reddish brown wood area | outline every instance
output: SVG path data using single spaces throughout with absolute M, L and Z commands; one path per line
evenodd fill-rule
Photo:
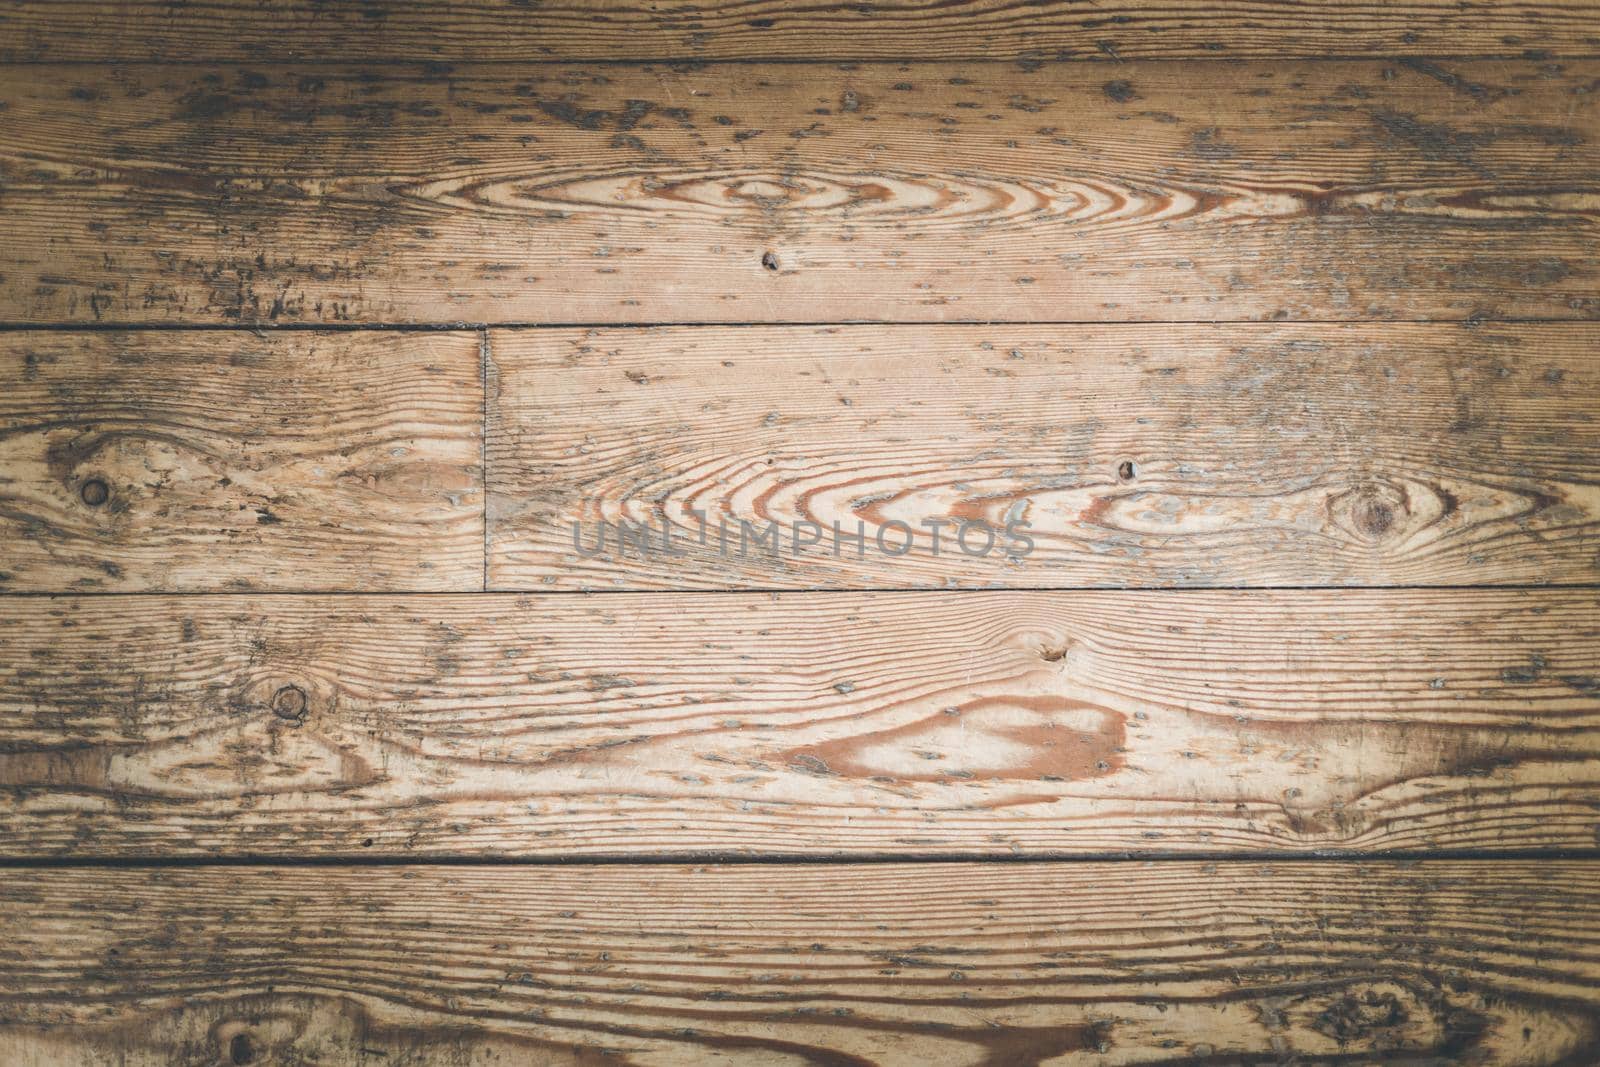
M 1599 832 L 1600 604 L 1591 590 L 1374 592 L 572 596 L 105 598 L 0 600 L 0 784 L 7 856 L 323 856 L 958 855 L 1591 849 Z

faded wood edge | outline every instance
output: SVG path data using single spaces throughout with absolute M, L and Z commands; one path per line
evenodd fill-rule
M 1414 0 L 1399 4 L 1312 2 L 1277 8 L 1228 1 L 1207 6 L 1199 20 L 1179 3 L 1125 0 L 1085 8 L 1063 2 L 1018 6 L 999 0 L 880 4 L 828 3 L 796 8 L 775 0 L 719 0 L 697 5 L 647 5 L 627 0 L 603 0 L 589 5 L 509 2 L 366 4 L 358 11 L 302 0 L 266 3 L 237 0 L 177 6 L 145 0 L 70 4 L 11 0 L 0 6 L 0 24 L 11 38 L 0 47 L 0 61 L 215 62 L 244 59 L 341 60 L 351 53 L 439 62 L 494 60 L 550 62 L 640 60 L 783 62 L 798 54 L 828 62 L 928 58 L 1037 62 L 1055 59 L 1113 62 L 1137 58 L 1255 58 L 1376 57 L 1399 54 L 1463 58 L 1568 58 L 1600 53 L 1600 25 L 1581 8 L 1545 3 L 1462 14 L 1441 0 Z
M 44 69 L 52 67 L 113 68 L 149 65 L 178 68 L 237 67 L 266 70 L 285 68 L 444 69 L 459 65 L 489 68 L 543 68 L 564 66 L 690 68 L 722 66 L 811 66 L 832 68 L 865 65 L 897 66 L 935 62 L 981 67 L 1009 67 L 1033 70 L 1043 66 L 1082 65 L 1114 71 L 1131 62 L 1213 65 L 1222 66 L 1247 62 L 1343 63 L 1362 62 L 1416 63 L 1519 62 L 1570 62 L 1600 60 L 1600 45 L 1557 52 L 1548 50 L 1424 51 L 1390 48 L 1339 52 L 1317 51 L 1155 53 L 1134 56 L 1054 55 L 1042 58 L 1024 50 L 1015 54 L 955 53 L 933 57 L 910 51 L 797 57 L 757 54 L 698 58 L 668 53 L 647 53 L 624 56 L 595 56 L 576 54 L 522 58 L 479 58 L 463 56 L 444 61 L 417 54 L 388 56 L 368 55 L 353 60 L 347 56 L 283 54 L 252 62 L 247 56 L 227 55 L 190 59 L 171 59 L 158 54 L 118 58 L 32 58 L 0 55 L 0 68 Z M 479 324 L 466 322 L 455 325 L 470 327 Z
M 1396 1052 L 1448 1062 L 1510 1062 L 1547 1067 L 1591 1061 L 1600 1044 L 1600 864 L 1376 863 L 855 865 L 805 869 L 759 866 L 341 870 L 304 868 L 44 871 L 0 884 L 0 992 L 11 1006 L 0 1028 L 0 1056 L 16 1067 L 119 1062 L 135 1067 L 171 1063 L 175 1048 L 207 1062 L 353 1062 L 365 1056 L 457 1062 L 606 1055 L 628 1063 L 701 1063 L 711 1056 L 781 1056 L 846 1064 L 1043 1062 L 1057 1056 L 1117 1053 L 1141 1063 L 1379 1060 Z

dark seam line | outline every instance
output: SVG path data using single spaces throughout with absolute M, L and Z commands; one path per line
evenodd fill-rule
M 0 591 L 0 603 L 8 599 L 96 598 L 100 599 L 169 597 L 175 599 L 281 597 L 414 598 L 426 597 L 521 596 L 582 598 L 635 596 L 836 595 L 963 595 L 1052 594 L 1197 595 L 1212 593 L 1332 592 L 1351 593 L 1445 591 L 1470 592 L 1552 592 L 1600 590 L 1600 582 L 1560 583 L 1460 584 L 1326 585 L 1315 584 L 1175 586 L 1022 586 L 953 588 L 942 586 L 906 587 L 739 587 L 611 588 L 595 589 L 501 588 L 449 590 L 274 590 Z
M 908 327 L 945 328 L 1008 326 L 1032 327 L 1075 326 L 1131 329 L 1191 326 L 1278 328 L 1300 326 L 1376 327 L 1410 325 L 1473 328 L 1498 325 L 1547 324 L 1585 326 L 1600 326 L 1600 318 L 1590 317 L 1468 318 L 1409 319 L 1363 318 L 1327 320 L 1317 319 L 1140 319 L 1134 320 L 1076 319 L 1054 320 L 1001 319 L 943 320 L 869 319 L 740 321 L 692 320 L 635 322 L 614 322 L 552 319 L 539 321 L 402 323 L 164 323 L 139 322 L 44 323 L 0 322 L 0 333 L 27 332 L 227 332 L 237 333 L 304 332 L 354 333 L 367 332 L 457 332 L 501 330 L 516 331 L 567 329 L 654 330 L 665 328 L 749 328 Z
M 0 67 L 207 67 L 264 69 L 337 68 L 356 70 L 392 68 L 444 69 L 441 78 L 462 68 L 581 66 L 610 68 L 667 66 L 700 69 L 719 66 L 779 65 L 800 67 L 837 65 L 898 67 L 955 64 L 1014 67 L 1023 65 L 1055 68 L 1080 65 L 1120 67 L 1135 64 L 1326 63 L 1432 61 L 1472 62 L 1515 61 L 1532 63 L 1600 58 L 1600 52 L 1535 49 L 1506 52 L 1376 52 L 1303 54 L 1270 52 L 1206 53 L 1160 55 L 1113 55 L 1085 50 L 1079 55 L 1060 56 L 1063 45 L 1005 57 L 974 54 L 848 57 L 797 57 L 789 53 L 727 57 L 665 56 L 617 59 L 575 56 L 566 57 L 492 58 L 387 57 L 368 61 L 332 58 L 272 58 L 256 61 L 233 56 L 210 58 L 170 58 L 157 52 L 145 57 L 74 59 L 17 57 L 0 61 Z M 791 31 L 797 36 L 828 28 L 850 33 L 854 25 Z M 361 40 L 352 40 L 352 47 L 361 48 Z
M 489 436 L 488 370 L 490 355 L 490 341 L 488 328 L 480 328 L 480 377 L 481 399 L 480 444 L 480 485 L 482 541 L 482 573 L 481 592 L 489 592 L 490 533 L 487 510 L 491 492 L 487 451 Z
M 776 866 L 861 866 L 891 864 L 947 865 L 960 864 L 1035 864 L 1076 865 L 1095 863 L 1217 863 L 1266 865 L 1280 863 L 1362 863 L 1600 861 L 1600 849 L 1523 849 L 1498 851 L 1485 849 L 1405 850 L 1364 852 L 1332 849 L 1273 852 L 1112 852 L 1073 854 L 1054 852 L 1024 854 L 887 852 L 814 856 L 774 853 L 728 853 L 711 850 L 641 855 L 604 853 L 586 856 L 509 857 L 488 855 L 368 856 L 357 854 L 276 857 L 265 855 L 202 857 L 49 857 L 0 859 L 0 869 L 121 869 L 191 867 L 492 867 L 657 866 L 702 864 Z

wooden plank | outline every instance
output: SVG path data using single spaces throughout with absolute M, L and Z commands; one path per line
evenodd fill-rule
M 168 332 L 48 332 L 0 334 L 0 591 L 400 590 L 481 589 L 483 579 L 481 342 L 476 334 Z
M 1343 592 L 763 594 L 566 596 L 13 598 L 0 603 L 0 856 L 321 856 L 963 855 L 1593 849 L 1600 831 L 1600 598 L 1593 590 Z
M 786 64 L 410 67 L 11 66 L 1 69 L 0 322 L 635 322 L 1590 318 L 1600 315 L 1600 267 L 1593 206 L 1600 201 L 1600 62 L 1189 62 L 1117 64 Z
M 1124 0 L 1086 5 L 1058 0 L 895 0 L 889 3 L 790 3 L 785 0 L 650 1 L 631 0 L 562 0 L 532 4 L 522 0 L 365 0 L 359 5 L 300 0 L 6 0 L 0 4 L 0 61 L 165 61 L 374 60 L 686 59 L 1153 58 L 1415 54 L 1567 56 L 1600 54 L 1600 19 L 1591 3 L 1575 0 L 1465 7 L 1451 0 L 1417 0 L 1388 4 L 1343 0 L 1308 0 L 1283 5 L 1224 0 L 1199 7 L 1170 0 Z
M 489 520 L 491 588 L 838 588 L 1469 584 L 1593 582 L 1600 576 L 1600 332 L 1585 324 L 1459 325 L 1236 325 L 709 328 L 497 331 L 490 336 Z
M 1593 862 L 1543 863 L 1033 864 L 921 866 L 42 870 L 0 882 L 0 1054 L 11 1067 L 196 1063 L 799 1063 L 871 1065 L 1366 1063 L 1491 1064 L 1568 1067 L 1600 1058 L 1600 871 Z

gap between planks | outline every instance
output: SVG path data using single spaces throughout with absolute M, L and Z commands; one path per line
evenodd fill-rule
M 1432 862 L 1459 862 L 1501 865 L 1522 862 L 1600 862 L 1600 848 L 1589 849 L 1518 850 L 1452 849 L 1361 851 L 1343 849 L 1289 851 L 1270 854 L 1246 851 L 1129 853 L 1125 852 L 1082 853 L 1048 852 L 1021 854 L 892 852 L 836 855 L 764 854 L 710 851 L 703 853 L 628 853 L 563 856 L 511 856 L 472 854 L 408 856 L 278 856 L 253 854 L 236 856 L 60 856 L 0 857 L 0 870 L 67 869 L 142 870 L 197 868 L 338 868 L 475 867 L 518 868 L 647 866 L 652 867 L 738 866 L 795 867 L 847 867 L 907 864 L 934 866 L 962 865 L 1210 864 L 1263 866 L 1290 863 L 1323 863 L 1332 865 L 1417 864 Z
M 206 323 L 115 322 L 53 323 L 0 322 L 0 333 L 77 332 L 203 332 L 260 334 L 270 332 L 378 333 L 391 332 L 415 333 L 551 331 L 573 329 L 648 331 L 681 328 L 712 328 L 720 330 L 853 327 L 913 327 L 920 329 L 994 327 L 1050 328 L 1055 327 L 1094 328 L 1210 327 L 1229 328 L 1244 326 L 1347 327 L 1355 325 L 1460 327 L 1465 330 L 1498 325 L 1582 325 L 1590 320 L 1495 316 L 1479 318 L 1430 318 L 1351 320 L 1302 319 L 1272 321 L 1258 318 L 1130 320 L 1079 319 L 1039 320 L 1002 318 L 923 321 L 904 319 L 851 319 L 720 322 L 713 320 L 691 320 L 609 323 L 601 321 L 558 320 L 530 321 L 473 321 L 406 323 L 272 322 Z
M 489 593 L 490 529 L 488 510 L 488 488 L 489 476 L 488 447 L 488 429 L 490 422 L 490 413 L 488 387 L 489 369 L 491 358 L 491 342 L 489 328 L 481 325 L 477 330 L 480 342 L 480 386 L 481 402 L 480 443 L 480 480 L 485 490 L 480 496 L 480 517 L 483 549 L 481 591 Z
M 249 65 L 254 68 L 289 67 L 312 70 L 358 67 L 375 70 L 468 66 L 511 70 L 581 66 L 616 69 L 642 67 L 834 67 L 850 69 L 868 65 L 892 67 L 935 62 L 994 68 L 1032 67 L 1036 61 L 1028 57 L 1008 58 L 963 54 L 930 58 L 925 55 L 857 57 L 805 57 L 781 56 L 701 59 L 676 56 L 612 59 L 583 58 L 472 59 L 386 58 L 363 62 L 344 58 L 276 58 Z M 1600 60 L 1600 50 L 1548 54 L 1535 50 L 1503 52 L 1416 52 L 1402 51 L 1299 54 L 1144 56 L 1129 57 L 1089 56 L 1044 59 L 1042 66 L 1099 66 L 1114 70 L 1133 64 L 1162 62 L 1222 66 L 1248 62 L 1322 64 L 1365 62 L 1558 62 Z M 163 58 L 86 60 L 45 58 L 0 60 L 0 67 L 37 68 L 61 66 L 115 68 L 141 64 L 184 69 L 201 69 L 247 64 L 244 56 L 215 59 L 172 60 Z
M 0 591 L 0 599 L 133 599 L 157 597 L 186 599 L 280 597 L 340 597 L 393 598 L 458 597 L 474 595 L 560 597 L 779 595 L 786 597 L 828 595 L 969 595 L 1030 593 L 1065 595 L 1096 593 L 1184 594 L 1282 592 L 1344 592 L 1459 591 L 1550 592 L 1600 590 L 1600 582 L 1566 583 L 1561 582 L 1488 584 L 1456 583 L 1232 585 L 1186 586 L 1097 585 L 1064 586 L 944 587 L 871 586 L 652 588 L 538 588 L 398 590 L 304 589 L 244 590 L 154 590 L 120 591 L 34 590 Z

